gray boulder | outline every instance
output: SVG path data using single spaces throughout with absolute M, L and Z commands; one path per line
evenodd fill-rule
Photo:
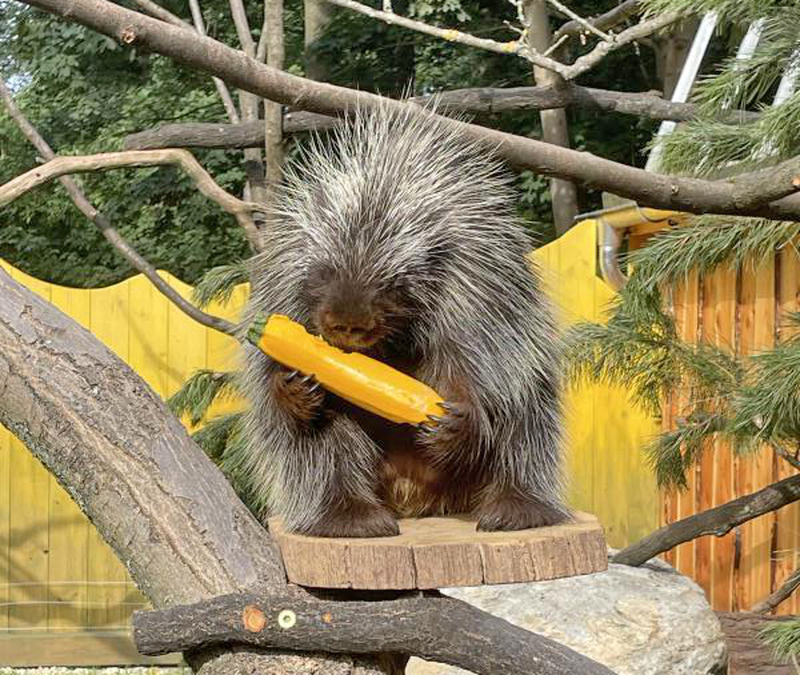
M 458 598 L 520 626 L 550 638 L 604 664 L 619 675 L 716 675 L 726 672 L 727 652 L 724 637 L 717 617 L 709 606 L 701 589 L 691 580 L 659 560 L 637 568 L 611 563 L 607 572 L 543 582 L 446 589 L 442 593 Z M 409 661 L 406 673 L 410 675 L 456 675 L 467 671 L 414 658 Z

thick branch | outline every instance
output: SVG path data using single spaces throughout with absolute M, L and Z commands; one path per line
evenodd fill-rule
M 153 655 L 186 650 L 193 647 L 232 642 L 283 649 L 320 650 L 345 653 L 370 653 L 375 652 L 406 653 L 468 669 L 476 673 L 514 675 L 612 675 L 609 669 L 547 638 L 538 636 L 456 599 L 441 597 L 421 597 L 382 601 L 325 601 L 308 597 L 300 598 L 279 591 L 267 593 L 226 595 L 196 604 L 154 612 L 137 612 L 133 618 L 134 636 L 140 653 Z
M 800 584 L 800 567 L 792 573 L 778 589 L 763 600 L 752 607 L 751 611 L 755 613 L 767 613 L 771 611 L 791 596 L 794 591 Z
M 688 121 L 696 118 L 697 110 L 695 104 L 670 102 L 652 93 L 617 92 L 564 83 L 558 86 L 523 87 L 503 89 L 483 88 L 455 90 L 409 100 L 424 105 L 436 100 L 440 112 L 494 113 L 522 109 L 544 110 L 575 105 L 586 108 L 647 117 L 658 120 Z M 170 124 L 128 135 L 124 143 L 124 150 L 144 150 L 175 147 L 189 148 L 194 147 L 236 149 L 262 146 L 265 140 L 263 125 L 259 122 L 229 125 L 210 123 L 192 123 Z M 334 125 L 337 119 L 325 115 L 293 110 L 283 115 L 283 130 L 286 134 L 327 129 Z M 727 111 L 719 118 L 730 123 L 752 122 L 759 117 L 759 113 L 747 111 Z
M 155 268 L 132 247 L 112 225 L 105 215 L 95 209 L 77 183 L 69 176 L 62 176 L 58 180 L 66 190 L 76 207 L 91 221 L 95 224 L 109 243 L 130 263 L 132 267 L 145 275 L 155 287 L 188 316 L 202 324 L 224 333 L 234 335 L 235 325 L 223 319 L 206 314 L 187 301 L 158 274 Z M 50 160 L 56 158 L 52 149 L 19 109 L 1 78 L 0 80 L 0 94 L 9 115 L 16 123 L 23 134 L 45 159 Z
M 164 150 L 134 151 L 83 156 L 64 156 L 58 157 L 15 178 L 0 187 L 0 206 L 4 205 L 37 187 L 67 174 L 105 170 L 127 167 L 138 167 L 172 165 L 178 165 L 192 178 L 200 192 L 218 204 L 224 210 L 234 216 L 247 235 L 256 250 L 260 250 L 259 236 L 252 219 L 251 213 L 255 206 L 242 201 L 222 189 L 202 167 L 191 154 L 184 150 L 174 149 Z
M 775 510 L 800 499 L 800 475 L 796 475 L 769 486 L 757 492 L 739 498 L 722 505 L 665 526 L 616 554 L 612 562 L 636 566 L 641 565 L 653 557 L 683 543 L 705 535 L 723 536 L 739 525 L 752 519 Z
M 793 197 L 778 199 L 778 195 L 791 195 L 797 188 L 785 177 L 797 165 L 798 159 L 790 160 L 773 169 L 745 174 L 730 180 L 710 181 L 659 175 L 577 151 L 526 138 L 451 120 L 463 136 L 490 145 L 513 166 L 529 168 L 541 174 L 572 179 L 592 187 L 604 189 L 621 197 L 636 200 L 644 206 L 695 213 L 712 213 L 738 215 L 755 215 L 785 220 L 800 220 L 800 199 Z M 183 64 L 218 75 L 228 82 L 280 103 L 323 114 L 338 115 L 360 106 L 365 109 L 405 109 L 410 104 L 386 99 L 369 93 L 312 81 L 270 68 L 209 38 L 203 38 L 102 0 L 24 0 L 26 3 L 72 19 L 128 44 L 134 43 L 170 57 Z M 433 114 L 428 111 L 418 110 L 419 115 Z

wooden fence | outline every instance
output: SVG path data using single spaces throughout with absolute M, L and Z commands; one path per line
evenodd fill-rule
M 127 629 L 130 613 L 144 602 L 117 559 L 66 494 L 21 443 L 0 427 L 0 665 L 128 663 L 135 660 L 128 643 L 119 639 Z M 229 369 L 236 348 L 232 340 L 191 321 L 139 276 L 105 289 L 76 290 L 43 283 L 5 265 L 13 277 L 81 323 L 138 372 L 149 385 L 162 396 L 170 396 L 196 368 Z M 641 445 L 655 429 L 654 423 L 630 405 L 624 391 L 608 387 L 585 387 L 569 394 L 567 415 L 569 464 L 571 479 L 570 500 L 574 507 L 597 514 L 607 530 L 609 542 L 616 547 L 643 536 L 657 526 L 662 509 L 652 475 L 642 460 Z M 599 318 L 612 293 L 596 274 L 595 222 L 585 221 L 558 240 L 534 253 L 544 270 L 547 287 L 558 302 L 564 323 Z M 240 287 L 227 307 L 212 306 L 208 311 L 233 319 L 247 294 Z M 170 284 L 186 296 L 192 289 L 165 273 Z
M 789 245 L 767 261 L 745 267 L 738 273 L 726 268 L 702 278 L 692 274 L 674 293 L 674 308 L 682 337 L 690 343 L 702 339 L 741 354 L 750 354 L 769 347 L 787 336 L 786 313 L 800 310 L 800 255 L 795 247 Z M 722 538 L 705 537 L 681 546 L 665 557 L 681 571 L 694 578 L 706 591 L 716 610 L 747 610 L 778 587 L 797 566 L 800 543 L 800 505 L 794 504 L 749 522 Z M 776 480 L 792 475 L 795 471 L 766 448 L 754 456 L 736 457 L 727 443 L 718 441 L 706 448 L 699 466 L 688 475 L 689 491 L 664 496 L 661 519 L 670 522 L 755 491 Z M 681 397 L 677 396 L 665 409 L 663 424 L 668 427 L 675 416 L 681 414 Z M 800 607 L 796 594 L 777 609 L 780 614 L 797 614 Z

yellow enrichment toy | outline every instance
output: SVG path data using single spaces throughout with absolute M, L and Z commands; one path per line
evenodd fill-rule
M 359 353 L 347 353 L 308 333 L 303 326 L 282 315 L 258 316 L 248 330 L 248 339 L 270 357 L 289 368 L 314 377 L 323 387 L 358 406 L 394 422 L 415 424 L 430 423 L 430 416 L 438 417 L 446 413 L 440 405 L 444 400 L 432 389 L 423 383 L 383 363 Z

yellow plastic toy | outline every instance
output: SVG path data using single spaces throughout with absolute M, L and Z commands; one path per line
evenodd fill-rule
M 261 315 L 249 326 L 248 339 L 270 357 L 289 368 L 314 377 L 323 387 L 358 406 L 394 422 L 416 424 L 431 423 L 430 418 L 446 414 L 440 403 L 444 401 L 435 391 L 423 383 L 383 363 L 359 353 L 347 353 L 308 333 L 303 326 L 282 315 Z

